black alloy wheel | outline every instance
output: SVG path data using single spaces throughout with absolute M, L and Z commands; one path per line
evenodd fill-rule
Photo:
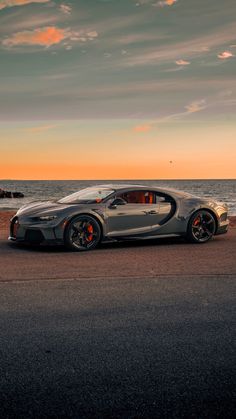
M 65 232 L 64 240 L 66 247 L 70 249 L 70 250 L 81 251 L 91 250 L 95 248 L 98 244 L 100 240 L 101 236 L 101 229 L 99 223 L 92 217 L 88 215 L 81 215 L 73 218 L 67 226 Z
M 216 222 L 214 217 L 211 212 L 210 212 L 206 210 L 200 210 L 193 214 L 189 222 L 187 234 L 187 239 L 192 242 L 197 243 L 204 243 L 208 241 L 214 236 L 216 229 Z

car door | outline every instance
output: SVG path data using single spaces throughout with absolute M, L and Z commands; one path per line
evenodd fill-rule
M 112 206 L 109 202 L 106 208 L 106 215 L 108 226 L 108 236 L 116 237 L 120 236 L 139 235 L 150 233 L 152 229 L 153 220 L 152 216 L 159 213 L 159 203 L 146 202 L 149 192 L 150 191 L 138 191 L 134 190 L 132 191 L 127 191 L 121 194 L 117 194 L 117 198 L 121 198 L 127 202 L 122 205 L 118 205 Z
M 176 206 L 175 201 L 171 197 L 166 194 L 156 193 L 156 195 L 155 199 L 156 203 L 159 203 L 158 207 L 158 211 L 156 213 L 152 212 L 152 222 L 151 220 L 152 227 L 153 233 L 156 229 L 158 234 L 158 229 L 169 220 L 172 216 L 175 210 Z

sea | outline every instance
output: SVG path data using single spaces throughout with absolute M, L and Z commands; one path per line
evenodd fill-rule
M 236 215 L 236 180 L 216 179 L 214 180 L 104 180 L 36 180 L 0 180 L 0 188 L 6 190 L 14 192 L 22 192 L 25 197 L 18 199 L 0 199 L 0 210 L 13 209 L 18 209 L 23 205 L 38 200 L 56 200 L 66 196 L 83 188 L 94 185 L 114 183 L 115 184 L 137 184 L 146 185 L 151 188 L 152 186 L 173 188 L 191 193 L 200 197 L 204 197 L 213 199 L 219 202 L 227 202 L 229 209 L 229 215 Z

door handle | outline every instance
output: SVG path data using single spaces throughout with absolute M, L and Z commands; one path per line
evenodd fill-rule
M 153 215 L 158 214 L 158 212 L 154 210 L 152 210 L 148 212 L 148 214 Z

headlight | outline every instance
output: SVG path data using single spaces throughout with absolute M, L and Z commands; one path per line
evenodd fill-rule
M 41 216 L 37 217 L 37 220 L 40 221 L 51 221 L 57 218 L 57 216 L 55 215 L 49 215 L 47 216 Z

